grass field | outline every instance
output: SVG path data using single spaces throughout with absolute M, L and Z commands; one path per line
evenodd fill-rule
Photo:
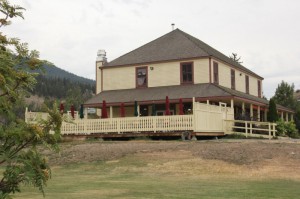
M 233 198 L 231 199 L 252 198 L 258 199 L 271 198 L 285 199 L 288 198 L 299 198 L 300 194 L 300 181 L 293 179 L 283 178 L 266 175 L 262 172 L 247 171 L 247 167 L 240 165 L 236 165 L 217 160 L 207 160 L 193 157 L 189 151 L 180 150 L 172 152 L 144 152 L 136 153 L 112 160 L 54 166 L 52 169 L 53 175 L 46 189 L 46 199 L 75 199 L 84 198 L 88 199 L 101 198 L 199 198 Z M 43 198 L 41 193 L 30 187 L 23 187 L 22 193 L 15 194 L 14 198 L 31 199 Z

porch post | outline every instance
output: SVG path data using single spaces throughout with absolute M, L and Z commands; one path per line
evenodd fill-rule
M 209 105 L 209 100 L 207 100 L 207 105 Z
M 264 120 L 267 121 L 267 109 L 265 107 L 264 114 Z
M 88 115 L 88 108 L 85 108 L 84 111 L 84 118 L 87 119 Z
M 140 107 L 139 103 L 137 107 L 138 117 L 140 117 Z
M 281 111 L 281 119 L 284 120 L 283 111 Z
M 246 103 L 242 102 L 242 116 L 245 116 L 245 104 Z
M 288 112 L 286 112 L 286 122 L 288 122 L 289 121 Z
M 293 114 L 291 112 L 291 121 L 294 121 Z
M 234 101 L 235 100 L 231 99 L 231 107 L 233 110 L 234 106 Z
M 260 106 L 258 106 L 257 111 L 257 120 L 260 121 Z
M 252 122 L 253 119 L 253 104 L 250 104 L 250 116 Z
M 113 118 L 113 108 L 114 107 L 110 106 L 110 118 Z

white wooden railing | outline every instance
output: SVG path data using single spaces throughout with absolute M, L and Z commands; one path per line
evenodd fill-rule
M 246 137 L 250 136 L 251 137 L 262 137 L 271 139 L 271 138 L 276 136 L 276 123 L 264 122 L 251 121 L 235 120 L 224 120 L 224 130 L 225 134 L 241 133 L 245 135 Z
M 104 133 L 110 133 L 143 132 L 159 132 L 176 131 L 193 130 L 193 119 L 192 115 L 178 115 L 174 116 L 158 116 L 136 117 L 117 118 L 97 119 L 90 119 L 74 120 L 73 123 L 63 123 L 61 130 L 62 134 L 81 134 Z

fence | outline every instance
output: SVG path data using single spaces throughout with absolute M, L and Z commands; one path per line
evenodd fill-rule
M 131 132 L 135 133 L 142 132 L 166 132 L 183 131 L 206 132 L 224 132 L 223 119 L 233 119 L 234 117 L 232 108 L 227 108 L 225 104 L 220 103 L 220 106 L 205 104 L 197 102 L 193 102 L 193 115 L 182 115 L 160 116 L 131 117 L 121 118 L 93 119 L 79 119 L 77 116 L 71 123 L 63 122 L 61 130 L 61 134 L 84 134 L 86 135 L 94 133 L 122 133 Z M 47 113 L 29 112 L 26 108 L 25 119 L 26 122 L 34 122 L 40 119 L 47 119 L 48 115 Z M 66 114 L 70 117 L 70 114 Z
M 88 119 L 76 120 L 72 123 L 63 123 L 61 131 L 64 134 L 81 134 L 104 133 L 110 133 L 143 132 L 159 132 L 178 131 L 193 130 L 193 119 L 192 115 L 178 115 L 174 116 L 157 116 L 135 117 L 119 118 L 97 119 Z
M 225 134 L 240 133 L 244 134 L 247 138 L 248 136 L 255 137 L 262 137 L 271 139 L 271 138 L 276 136 L 276 123 L 262 122 L 253 121 L 233 120 L 224 120 L 224 130 Z

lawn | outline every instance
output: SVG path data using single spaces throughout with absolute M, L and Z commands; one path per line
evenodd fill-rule
M 253 198 L 257 199 L 272 198 L 299 198 L 300 192 L 300 181 L 276 178 L 270 177 L 244 176 L 240 174 L 235 175 L 236 166 L 232 165 L 232 170 L 228 169 L 230 165 L 225 166 L 217 161 L 209 161 L 196 159 L 188 156 L 186 160 L 179 154 L 180 158 L 173 158 L 166 159 L 165 153 L 160 156 L 160 152 L 153 154 L 133 154 L 122 157 L 115 160 L 86 163 L 71 164 L 62 166 L 54 166 L 52 169 L 52 179 L 50 180 L 46 189 L 46 199 L 74 199 L 85 198 L 89 199 L 98 198 L 181 198 L 238 198 Z M 43 198 L 42 194 L 30 187 L 24 186 L 22 192 L 15 195 L 14 198 L 31 199 Z M 222 170 L 223 166 L 227 168 Z M 176 157 L 176 153 L 172 155 Z

